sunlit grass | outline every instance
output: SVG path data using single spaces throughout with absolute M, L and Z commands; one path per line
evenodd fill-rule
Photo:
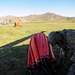
M 9 43 L 20 39 L 28 36 L 29 35 L 40 32 L 45 31 L 44 33 L 47 35 L 52 31 L 54 31 L 66 29 L 75 29 L 75 24 L 73 23 L 56 23 L 42 22 L 32 22 L 30 23 L 24 23 L 22 24 L 22 28 L 20 27 L 14 27 L 14 23 L 12 26 L 11 24 L 7 25 L 0 25 L 0 46 L 4 45 Z M 26 41 L 21 44 L 26 44 L 24 43 L 28 44 L 29 42 L 27 39 Z

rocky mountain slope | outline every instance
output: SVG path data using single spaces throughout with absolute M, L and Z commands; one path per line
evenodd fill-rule
M 10 22 L 13 21 L 13 22 L 16 21 L 28 22 L 33 21 L 45 21 L 56 20 L 60 21 L 61 20 L 75 20 L 75 17 L 67 17 L 59 15 L 52 13 L 46 13 L 44 14 L 36 15 L 22 16 L 18 16 L 20 17 L 10 15 L 2 17 L 0 17 L 0 21 L 1 21 L 5 20 Z

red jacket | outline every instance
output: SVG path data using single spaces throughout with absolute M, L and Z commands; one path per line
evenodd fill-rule
M 35 34 L 31 37 L 29 45 L 28 55 L 28 59 L 27 66 L 30 67 L 34 67 L 35 62 L 36 63 L 41 62 L 43 61 L 41 60 L 44 56 L 50 60 L 51 63 L 55 58 L 53 53 L 52 46 L 48 43 L 47 38 L 48 37 L 44 34 L 42 33 L 38 33 L 36 34 Z

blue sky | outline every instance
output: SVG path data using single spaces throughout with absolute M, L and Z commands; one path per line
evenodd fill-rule
M 75 0 L 0 0 L 0 16 L 14 15 L 15 16 L 26 16 L 36 14 L 43 14 L 48 12 L 58 14 L 64 16 L 66 16 L 75 17 Z

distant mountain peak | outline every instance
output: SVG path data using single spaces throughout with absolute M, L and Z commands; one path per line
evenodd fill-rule
M 10 21 L 10 20 L 14 22 L 15 21 L 45 21 L 56 20 L 60 20 L 58 21 L 63 20 L 67 19 L 65 20 L 71 19 L 75 19 L 75 17 L 67 17 L 63 16 L 53 13 L 48 12 L 43 14 L 38 15 L 34 14 L 34 15 L 25 16 L 19 17 L 11 15 L 3 16 L 5 17 L 0 17 L 0 21 L 3 20 L 5 20 Z

